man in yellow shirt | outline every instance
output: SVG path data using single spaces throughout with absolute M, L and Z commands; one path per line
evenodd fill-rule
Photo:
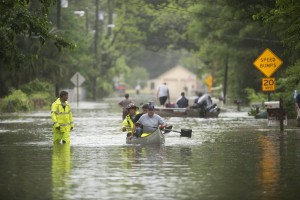
M 68 98 L 68 92 L 64 91 L 61 91 L 58 99 L 52 104 L 51 109 L 51 116 L 53 124 L 53 143 L 55 144 L 59 144 L 61 140 L 62 142 L 63 143 L 70 143 L 70 132 L 74 127 L 74 126 L 71 109 L 70 104 L 67 102 Z

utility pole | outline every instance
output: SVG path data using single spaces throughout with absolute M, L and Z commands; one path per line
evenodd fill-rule
M 99 31 L 99 0 L 96 0 L 96 4 L 95 17 L 96 15 L 95 22 L 95 27 L 94 44 L 94 48 L 95 58 L 94 69 L 97 70 L 97 66 L 99 62 L 98 49 Z M 93 100 L 96 100 L 97 86 L 97 76 L 95 73 L 92 78 L 92 87 L 93 95 L 92 93 Z
M 108 10 L 108 26 L 109 24 L 106 36 L 107 38 L 111 35 L 112 31 L 112 27 L 111 27 L 113 23 L 113 16 L 114 4 L 114 0 L 107 0 Z
M 60 23 L 61 19 L 60 21 L 61 17 L 61 0 L 57 0 L 57 19 L 56 23 L 57 29 L 60 29 L 61 27 L 61 21 Z M 57 82 L 59 80 L 55 79 L 55 96 L 58 97 L 59 95 L 59 86 Z
M 60 25 L 61 11 L 61 0 L 57 0 L 57 28 L 60 29 L 61 23 Z
M 228 55 L 226 55 L 225 62 L 224 73 L 223 88 L 223 103 L 226 104 L 226 99 L 227 97 L 226 98 L 227 93 L 226 95 L 227 91 L 227 84 L 228 68 Z
M 86 7 L 85 9 L 85 13 L 86 19 L 85 17 L 86 21 L 85 24 L 86 30 L 86 34 L 88 34 L 89 30 L 89 20 L 88 11 L 88 7 Z
M 99 32 L 99 0 L 96 0 L 96 9 L 95 13 L 96 11 L 95 16 L 96 16 L 95 23 L 95 30 L 94 41 L 94 45 L 95 57 L 98 58 L 98 48 Z

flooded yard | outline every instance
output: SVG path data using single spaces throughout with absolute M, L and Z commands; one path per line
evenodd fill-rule
M 110 101 L 95 103 L 81 102 L 77 109 L 76 104 L 72 105 L 75 127 L 71 134 L 71 145 L 52 145 L 52 139 L 50 111 L 15 114 L 0 114 L 0 199 L 174 199 L 237 199 L 300 199 L 300 129 L 296 127 L 294 120 L 289 120 L 288 125 L 283 132 L 279 132 L 279 127 L 268 127 L 265 119 L 255 119 L 247 115 L 246 111 L 237 112 L 233 110 L 223 111 L 217 119 L 183 118 L 166 118 L 167 123 L 173 125 L 173 130 L 179 130 L 186 128 L 193 130 L 191 138 L 181 137 L 179 132 L 172 132 L 165 134 L 165 144 L 148 146 L 126 145 L 125 138 L 126 133 L 121 132 L 121 111 L 112 107 Z

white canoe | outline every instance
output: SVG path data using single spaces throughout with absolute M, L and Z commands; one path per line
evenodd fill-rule
M 165 137 L 163 133 L 162 133 L 160 129 L 155 129 L 157 130 L 147 136 L 138 138 L 136 137 L 131 138 L 131 140 L 128 136 L 126 139 L 126 144 L 140 144 L 144 145 L 151 144 L 163 144 L 165 141 Z

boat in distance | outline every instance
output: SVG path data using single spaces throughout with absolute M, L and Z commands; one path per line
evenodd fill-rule
M 200 108 L 169 108 L 159 107 L 155 107 L 154 109 L 155 113 L 161 116 L 162 117 L 184 117 L 203 118 L 216 118 L 218 117 L 220 113 L 220 109 L 216 107 L 213 108 L 209 110 L 204 110 Z

